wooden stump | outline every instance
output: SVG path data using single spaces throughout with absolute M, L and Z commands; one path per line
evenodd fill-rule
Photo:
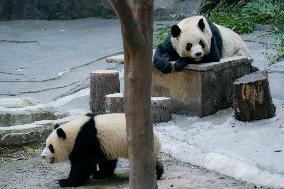
M 166 97 L 151 97 L 151 107 L 153 123 L 167 122 L 168 121 L 172 119 L 172 108 L 171 99 Z M 125 112 L 124 110 L 124 106 L 123 93 L 113 93 L 115 94 L 110 94 L 106 95 L 105 106 L 105 113 L 120 113 Z
M 237 80 L 233 84 L 233 107 L 235 111 L 235 118 L 241 121 L 250 121 L 270 118 L 275 116 L 275 107 L 272 102 L 269 85 L 267 71 L 259 71 L 245 76 Z
M 108 113 L 120 113 L 124 112 L 124 106 L 123 93 L 113 93 L 115 94 L 110 94 L 106 95 L 105 106 L 105 112 Z
M 171 99 L 166 97 L 152 97 L 151 99 L 151 103 L 152 119 L 153 123 L 167 122 L 168 121 L 172 119 L 172 108 Z
M 119 72 L 115 70 L 95 70 L 97 71 L 93 71 L 90 75 L 90 98 L 89 103 L 91 111 L 95 113 L 104 113 L 105 109 L 105 95 L 113 93 L 117 93 L 120 92 Z

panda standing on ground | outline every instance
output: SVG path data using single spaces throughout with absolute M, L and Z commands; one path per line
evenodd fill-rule
M 225 58 L 233 56 L 245 56 L 250 58 L 250 54 L 246 45 L 239 35 L 231 30 L 222 26 L 208 22 L 206 18 L 202 16 L 193 16 L 180 21 L 178 24 L 171 27 L 171 35 L 166 38 L 164 42 L 158 45 L 154 55 L 153 62 L 156 68 L 164 73 L 170 73 L 172 69 L 170 61 L 175 61 L 175 70 L 179 71 L 191 63 L 199 63 L 218 62 L 221 58 Z M 251 67 L 251 72 L 257 71 L 258 69 L 254 67 Z
M 119 113 L 114 113 L 112 114 L 107 114 L 94 116 L 90 114 L 82 116 L 81 117 L 60 126 L 56 125 L 53 132 L 48 137 L 46 141 L 46 146 L 41 155 L 43 158 L 47 158 L 50 163 L 55 163 L 62 162 L 69 159 L 71 163 L 71 170 L 68 178 L 59 180 L 59 185 L 62 187 L 74 187 L 82 185 L 87 182 L 91 174 L 95 178 L 103 179 L 114 174 L 114 172 L 118 158 L 128 158 L 128 152 L 126 128 L 125 114 Z M 160 143 L 159 138 L 154 134 L 154 152 L 156 159 L 156 171 L 157 179 L 160 179 L 164 171 L 162 163 L 159 161 Z M 97 165 L 99 166 L 99 170 L 97 170 Z

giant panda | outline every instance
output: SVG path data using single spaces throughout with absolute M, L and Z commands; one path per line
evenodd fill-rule
M 153 63 L 156 68 L 164 73 L 170 73 L 172 69 L 170 61 L 175 61 L 175 70 L 179 71 L 191 63 L 199 63 L 218 62 L 221 58 L 225 58 L 233 56 L 245 56 L 251 58 L 250 53 L 246 45 L 239 35 L 231 30 L 222 26 L 210 22 L 203 16 L 193 16 L 184 19 L 177 24 L 171 27 L 171 35 L 166 38 L 164 42 L 158 45 L 155 51 L 153 59 Z M 251 66 L 251 72 L 259 70 L 256 68 Z
M 76 119 L 61 125 L 55 125 L 54 129 L 46 140 L 46 145 L 41 154 L 42 157 L 48 159 L 50 163 L 55 163 L 62 162 L 69 159 L 71 163 L 71 169 L 68 178 L 59 180 L 59 185 L 62 187 L 74 187 L 82 185 L 86 182 L 91 175 L 95 178 L 101 179 L 113 175 L 118 158 L 128 158 L 128 152 L 125 113 L 114 113 L 112 114 L 106 114 L 94 116 L 90 114 L 83 115 Z M 159 161 L 160 143 L 159 139 L 155 133 L 154 135 L 154 152 L 156 159 L 156 170 L 157 180 L 161 177 L 164 171 L 162 163 Z M 96 169 L 98 164 L 99 170 Z

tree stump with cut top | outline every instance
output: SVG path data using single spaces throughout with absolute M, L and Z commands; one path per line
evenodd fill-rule
M 251 121 L 271 118 L 275 116 L 275 107 L 273 104 L 271 96 L 270 91 L 267 72 L 265 71 L 258 71 L 245 76 L 237 80 L 233 84 L 233 105 L 235 116 L 235 118 L 241 121 Z
M 123 93 L 113 93 L 115 94 L 110 94 L 106 95 L 105 106 L 105 112 L 108 113 L 120 113 L 124 112 L 124 104 Z
M 168 121 L 172 119 L 172 108 L 171 99 L 166 97 L 151 97 L 151 103 L 152 119 L 153 123 L 167 122 Z
M 166 122 L 172 119 L 172 108 L 171 99 L 166 97 L 151 97 L 151 104 L 152 122 L 155 123 Z M 124 107 L 124 100 L 123 93 L 113 93 L 115 94 L 110 94 L 106 95 L 105 106 L 105 113 L 121 113 L 125 112 Z
M 105 96 L 108 94 L 116 93 L 120 92 L 119 72 L 115 70 L 97 70 L 90 73 L 90 98 L 89 103 L 91 111 L 97 114 L 98 113 L 104 113 L 105 109 Z

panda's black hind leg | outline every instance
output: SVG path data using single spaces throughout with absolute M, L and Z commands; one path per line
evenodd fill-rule
M 164 172 L 164 168 L 162 162 L 158 159 L 156 159 L 156 174 L 158 181 L 160 179 Z
M 113 160 L 107 160 L 101 161 L 98 163 L 99 167 L 99 170 L 95 170 L 93 174 L 93 178 L 96 179 L 104 179 L 108 177 L 113 175 L 114 173 L 115 167 L 116 169 L 117 159 Z

